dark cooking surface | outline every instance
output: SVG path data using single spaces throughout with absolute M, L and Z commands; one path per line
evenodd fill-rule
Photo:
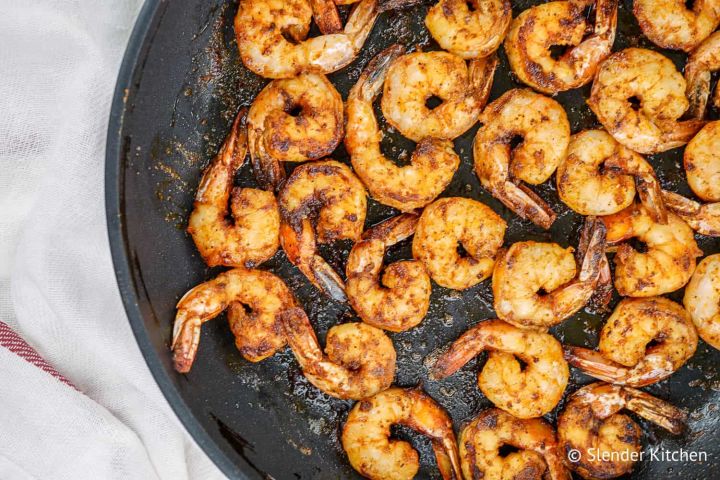
M 111 121 L 108 146 L 107 197 L 110 234 L 119 282 L 136 336 L 160 386 L 191 433 L 228 475 L 241 478 L 356 478 L 338 442 L 338 432 L 352 403 L 324 396 L 304 379 L 289 349 L 255 365 L 244 360 L 237 351 L 224 316 L 203 325 L 199 353 L 190 374 L 182 375 L 173 372 L 169 348 L 175 303 L 186 290 L 220 272 L 205 266 L 184 229 L 201 171 L 216 152 L 239 106 L 247 106 L 266 82 L 245 69 L 239 61 L 231 23 L 238 6 L 233 2 L 209 0 L 194 2 L 147 2 L 129 49 Z M 461 293 L 433 285 L 432 304 L 425 322 L 406 333 L 390 334 L 398 352 L 397 386 L 412 386 L 422 383 L 426 391 L 449 411 L 457 428 L 490 404 L 476 387 L 476 374 L 484 355 L 442 383 L 428 381 L 423 360 L 428 353 L 454 339 L 470 325 L 493 316 L 490 280 Z M 646 390 L 685 408 L 690 413 L 689 434 L 675 438 L 642 420 L 646 446 L 706 451 L 709 459 L 704 464 L 648 462 L 638 464 L 632 478 L 717 478 L 720 473 L 720 443 L 714 431 L 719 419 L 720 379 L 716 368 L 720 354 L 701 341 L 695 356 L 675 376 Z M 559 215 L 552 229 L 547 232 L 514 216 L 481 188 L 472 170 L 471 144 L 477 125 L 454 143 L 463 163 L 443 196 L 464 196 L 482 200 L 509 221 L 505 245 L 527 238 L 576 246 L 581 218 L 558 201 L 553 180 L 536 189 Z M 402 42 L 410 48 L 437 49 L 422 24 L 428 6 L 418 6 L 404 11 L 382 14 L 359 58 L 346 69 L 329 76 L 344 97 L 369 58 L 393 42 Z M 280 252 L 262 267 L 283 277 L 306 309 L 322 341 L 329 326 L 356 319 L 351 309 L 320 296 Z M 586 309 L 553 330 L 561 340 L 572 344 L 594 346 L 604 317 Z M 665 188 L 687 194 L 679 149 L 650 158 Z M 573 132 L 599 126 L 584 102 L 590 92 L 588 87 L 556 96 L 567 109 Z M 621 3 L 616 50 L 629 46 L 655 47 L 639 35 L 629 0 Z M 410 439 L 421 454 L 421 478 L 438 478 L 429 442 L 406 429 L 398 429 L 397 436 Z M 491 99 L 515 85 L 502 48 Z M 384 142 L 384 151 L 396 159 L 411 151 L 414 145 L 390 133 Z M 330 261 L 341 271 L 350 246 L 346 243 L 325 250 Z M 392 215 L 395 211 L 370 200 L 367 226 Z M 408 241 L 391 249 L 387 261 L 411 257 Z M 697 237 L 705 254 L 720 252 L 720 240 Z M 574 370 L 568 392 L 591 380 Z M 247 165 L 237 179 L 239 185 L 254 185 Z M 515 1 L 514 15 L 540 1 Z M 682 68 L 685 54 L 664 52 Z M 342 146 L 333 157 L 348 162 Z M 680 291 L 669 297 L 680 301 Z

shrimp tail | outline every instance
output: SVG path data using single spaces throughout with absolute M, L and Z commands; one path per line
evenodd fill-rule
M 711 72 L 706 70 L 700 70 L 694 62 L 688 62 L 685 71 L 685 77 L 687 82 L 686 95 L 690 104 L 688 111 L 690 118 L 700 120 L 704 118 L 711 86 Z M 718 102 L 718 92 L 716 89 L 714 101 Z
M 314 285 L 334 300 L 341 303 L 347 303 L 348 300 L 345 291 L 345 285 L 342 279 L 328 263 L 323 258 L 318 255 L 314 255 L 310 264 L 309 270 L 303 272 L 311 281 Z
M 276 159 L 267 151 L 262 138 L 257 138 L 251 133 L 250 135 L 251 161 L 255 178 L 260 187 L 265 190 L 273 192 L 277 192 L 285 178 L 285 172 L 283 166 L 280 161 Z
M 549 229 L 556 219 L 556 215 L 549 205 L 528 187 L 521 183 L 516 184 L 507 180 L 501 192 L 495 192 L 498 199 L 509 208 L 521 217 L 529 220 L 541 227 L 545 229 Z
M 336 4 L 333 0 L 310 0 L 311 7 L 313 12 L 313 18 L 323 36 L 324 35 L 340 33 L 343 29 L 343 27 Z
M 642 417 L 660 426 L 673 434 L 677 435 L 683 432 L 686 426 L 687 416 L 683 411 L 672 405 L 635 388 L 623 387 L 622 390 L 627 399 L 627 408 Z
M 694 230 L 703 235 L 716 237 L 720 237 L 720 203 L 716 203 L 702 204 L 673 192 L 663 190 L 662 193 L 663 198 L 669 209 L 676 213 L 679 216 Z M 702 256 L 702 252 L 698 249 L 695 254 Z
M 483 108 L 487 103 L 493 83 L 494 73 L 498 64 L 498 58 L 496 53 L 484 58 L 472 60 L 469 64 L 469 77 L 472 93 L 475 97 L 477 103 Z
M 386 246 L 393 245 L 406 239 L 413 235 L 420 217 L 418 213 L 404 213 L 391 218 L 380 223 L 363 233 L 362 238 L 366 240 L 374 239 L 383 241 Z
M 382 51 L 370 61 L 363 71 L 360 77 L 349 93 L 348 100 L 355 99 L 367 102 L 373 102 L 382 89 L 389 67 L 395 59 L 404 54 L 406 50 L 404 46 L 400 44 L 394 44 Z
M 673 210 L 676 213 L 681 216 L 693 216 L 699 213 L 702 205 L 698 202 L 694 201 L 676 193 L 662 189 L 662 196 L 669 209 Z
M 623 384 L 628 372 L 627 368 L 606 358 L 597 351 L 581 347 L 569 346 L 563 346 L 565 360 L 574 367 L 578 368 L 588 375 L 613 384 Z
M 481 352 L 484 347 L 483 342 L 479 339 L 481 328 L 487 322 L 482 322 L 464 333 L 446 350 L 441 350 L 433 354 L 428 358 L 430 379 L 436 381 L 447 377 L 453 374 Z
M 594 216 L 587 217 L 583 232 L 581 235 L 581 245 L 579 249 L 581 257 L 581 265 L 578 279 L 582 282 L 595 282 L 599 279 L 603 262 L 607 262 L 605 255 L 606 238 L 607 230 L 603 222 Z M 583 242 L 583 238 L 588 239 Z
M 456 445 L 453 439 L 445 438 L 432 441 L 432 446 L 437 462 L 439 470 L 443 480 L 462 480 L 460 461 Z
M 175 370 L 180 373 L 187 373 L 190 371 L 196 355 L 200 338 L 200 331 L 201 321 L 198 319 L 191 319 L 186 316 L 178 315 L 175 321 L 173 331 L 172 349 L 173 353 L 173 362 Z
M 699 119 L 691 119 L 689 120 L 675 122 L 667 127 L 663 128 L 664 132 L 662 136 L 662 151 L 685 145 L 707 124 L 707 121 Z

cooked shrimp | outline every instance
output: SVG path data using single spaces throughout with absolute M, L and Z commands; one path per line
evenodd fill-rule
M 684 73 L 687 84 L 687 96 L 690 102 L 690 106 L 689 113 L 693 118 L 702 119 L 705 114 L 711 87 L 711 73 L 720 69 L 720 32 L 716 32 L 709 37 L 694 51 L 690 55 L 686 64 Z M 720 89 L 716 88 L 713 100 L 713 103 L 716 108 L 720 108 Z
M 551 411 L 561 399 L 568 381 L 569 369 L 563 355 L 561 344 L 550 334 L 518 328 L 499 320 L 489 320 L 481 322 L 468 330 L 457 339 L 448 350 L 435 359 L 430 371 L 431 378 L 440 379 L 451 375 L 484 350 L 490 351 L 488 358 L 478 377 L 479 388 L 495 406 L 519 418 L 532 418 L 541 416 Z M 525 364 L 524 369 L 518 359 Z
M 426 138 L 419 142 L 408 165 L 400 166 L 382 154 L 380 146 L 382 134 L 378 127 L 373 108 L 373 101 L 381 90 L 388 68 L 394 59 L 404 52 L 402 45 L 393 45 L 382 52 L 370 62 L 350 92 L 347 102 L 347 134 L 345 138 L 345 144 L 355 171 L 367 187 L 372 197 L 379 202 L 404 211 L 410 211 L 424 206 L 433 201 L 445 188 L 450 182 L 460 163 L 459 156 L 455 153 L 452 142 L 446 139 Z
M 644 35 L 657 45 L 663 48 L 677 50 L 690 51 L 694 49 L 720 25 L 720 4 L 715 0 L 696 0 L 692 2 L 692 9 L 688 8 L 689 3 L 684 0 L 634 0 L 633 11 Z
M 517 326 L 541 329 L 548 328 L 561 322 L 576 312 L 588 302 L 595 291 L 603 264 L 605 245 L 605 228 L 601 221 L 590 220 L 590 238 L 585 251 L 580 253 L 581 265 L 578 272 L 572 248 L 564 248 L 557 244 L 528 241 L 514 243 L 497 261 L 493 274 L 493 282 L 494 308 L 499 318 Z
M 705 123 L 700 120 L 678 121 L 688 108 L 689 102 L 685 95 L 686 85 L 684 78 L 676 69 L 672 61 L 659 53 L 647 49 L 629 48 L 613 54 L 602 63 L 595 77 L 588 104 L 599 120 L 607 130 L 617 141 L 635 151 L 644 154 L 659 153 L 686 144 Z M 639 107 L 633 107 L 633 100 L 639 101 Z
M 512 8 L 510 0 L 474 0 L 470 2 L 463 0 L 441 0 L 430 9 L 425 19 L 425 24 L 433 38 L 437 41 L 441 48 L 465 59 L 485 58 L 495 52 L 501 45 L 512 19 Z
M 284 184 L 279 196 L 281 218 L 280 241 L 289 261 L 298 267 L 311 283 L 335 300 L 343 302 L 347 300 L 343 281 L 333 269 L 316 251 L 316 243 L 324 243 L 344 239 L 356 240 L 361 236 L 366 214 L 366 190 L 348 166 L 332 160 L 325 160 L 302 165 L 296 168 Z
M 285 310 L 295 306 L 294 297 L 281 279 L 268 272 L 238 268 L 219 274 L 216 278 L 198 285 L 186 293 L 177 304 L 177 312 L 173 329 L 172 349 L 175 369 L 182 374 L 190 371 L 199 345 L 201 324 L 214 318 L 230 306 L 233 312 L 227 316 L 236 339 L 236 347 L 247 360 L 255 362 L 262 360 L 272 355 L 287 344 L 279 315 Z
M 289 79 L 281 79 L 270 82 L 256 97 L 250 109 L 248 117 L 248 143 L 256 177 L 263 188 L 270 190 L 276 189 L 284 178 L 283 161 L 296 162 L 319 159 L 333 152 L 343 138 L 343 104 L 341 96 L 324 75 L 308 73 Z
M 703 340 L 715 348 L 720 350 L 720 254 L 716 254 L 707 257 L 700 262 L 685 290 L 684 305 L 690 314 L 700 336 Z
M 694 230 L 702 235 L 720 237 L 720 202 L 708 203 L 704 204 L 690 199 L 673 192 L 663 190 L 662 195 L 667 208 L 671 210 L 680 217 Z
M 497 60 L 495 56 L 470 61 L 468 66 L 463 59 L 451 53 L 440 51 L 410 53 L 394 61 L 387 72 L 381 104 L 382 111 L 388 123 L 394 127 L 404 136 L 416 142 L 429 138 L 454 139 L 466 131 L 477 122 L 478 116 L 486 104 L 491 88 Z M 437 97 L 443 102 L 431 109 L 425 103 L 432 97 Z
M 519 216 L 530 220 L 544 228 L 549 228 L 557 217 L 547 204 L 521 182 L 537 185 L 543 183 L 550 177 L 566 154 L 570 138 L 570 126 L 564 108 L 554 100 L 526 89 L 515 89 L 507 92 L 489 105 L 482 114 L 480 120 L 484 125 L 479 129 L 474 141 L 474 154 L 475 170 L 483 187 Z M 519 136 L 524 140 L 515 148 L 511 150 L 511 142 Z
M 415 326 L 421 322 L 427 313 L 430 303 L 431 285 L 430 278 L 423 264 L 416 260 L 398 261 L 386 267 L 383 272 L 383 256 L 387 248 L 409 237 L 414 233 L 418 218 L 417 214 L 403 214 L 386 221 L 365 232 L 362 240 L 354 245 L 348 258 L 346 269 L 346 294 L 351 305 L 363 321 L 376 327 L 396 332 L 404 331 Z
M 618 0 L 574 0 L 570 1 L 553 1 L 535 6 L 524 11 L 517 16 L 512 23 L 505 42 L 505 48 L 511 68 L 521 81 L 541 92 L 551 94 L 580 87 L 590 82 L 600 63 L 610 55 L 616 34 Z M 594 29 L 587 21 L 585 8 L 594 4 L 596 14 Z M 551 52 L 552 46 L 566 46 L 570 47 L 563 55 L 556 59 Z M 589 37 L 585 38 L 587 30 L 594 32 Z
M 641 428 L 629 417 L 619 411 L 628 410 L 676 435 L 682 432 L 686 415 L 680 410 L 666 402 L 634 388 L 598 383 L 594 383 L 578 390 L 570 398 L 564 410 L 559 414 L 557 429 L 560 448 L 566 452 L 574 450 L 580 454 L 575 457 L 569 457 L 567 463 L 570 468 L 585 478 L 592 479 L 601 478 L 606 479 L 618 477 L 630 472 L 641 449 Z
M 404 425 L 430 438 L 440 472 L 444 480 L 459 480 L 461 476 L 460 464 L 452 421 L 446 411 L 430 397 L 419 389 L 404 389 L 393 387 L 372 397 L 358 402 L 350 412 L 343 428 L 341 442 L 353 468 L 365 477 L 375 480 L 401 480 L 414 478 L 419 468 L 419 455 L 408 442 L 390 439 L 392 425 Z
M 257 74 L 269 78 L 290 78 L 304 72 L 327 74 L 343 68 L 355 59 L 372 28 L 378 15 L 377 0 L 363 0 L 354 7 L 342 32 L 307 39 L 313 12 L 311 4 L 306 0 L 241 0 L 234 23 L 236 36 L 241 58 L 247 68 Z M 314 0 L 321 2 L 330 0 Z
M 709 202 L 720 202 L 720 121 L 715 121 L 707 124 L 690 142 L 687 146 L 684 153 L 684 165 L 689 186 L 700 199 Z
M 412 247 L 413 256 L 424 264 L 433 280 L 443 287 L 459 290 L 467 289 L 488 278 L 491 274 L 498 252 L 502 245 L 506 226 L 505 221 L 486 205 L 471 199 L 455 197 L 439 199 L 425 208 L 418 223 Z M 468 255 L 462 255 L 457 251 L 460 244 Z
M 663 380 L 681 367 L 695 353 L 698 338 L 689 314 L 682 306 L 662 297 L 637 299 L 625 299 L 620 302 L 601 330 L 598 351 L 577 347 L 566 347 L 566 358 L 570 364 L 579 368 L 591 376 L 610 383 L 641 387 Z
M 615 287 L 620 295 L 635 297 L 650 297 L 672 292 L 684 286 L 690 278 L 696 266 L 696 258 L 703 253 L 698 247 L 691 229 L 681 218 L 668 211 L 668 223 L 664 225 L 655 222 L 644 207 L 640 205 L 633 205 L 618 213 L 602 218 L 607 227 L 607 243 L 618 244 L 615 257 Z M 632 238 L 636 238 L 645 244 L 647 251 L 641 253 L 626 243 L 619 243 Z
M 541 418 L 519 419 L 497 408 L 490 408 L 482 412 L 460 432 L 458 444 L 464 479 L 500 480 L 521 478 L 525 480 L 571 480 L 570 474 L 563 462 L 562 455 L 558 448 L 555 432 L 550 424 Z M 500 448 L 507 445 L 520 449 L 505 456 L 500 456 Z
M 660 185 L 655 175 L 653 167 L 640 155 L 617 142 L 607 132 L 600 130 L 587 130 L 571 136 L 567 157 L 558 167 L 556 176 L 559 198 L 574 211 L 583 215 L 606 215 L 618 212 L 631 205 L 637 192 L 641 200 L 656 221 L 664 224 L 667 220 L 667 215 L 662 198 Z
M 208 266 L 256 266 L 273 256 L 277 250 L 280 220 L 277 203 L 273 194 L 262 190 L 247 188 L 233 188 L 233 175 L 244 163 L 247 150 L 247 134 L 245 126 L 245 108 L 236 117 L 229 134 L 216 157 L 206 169 L 203 175 L 195 197 L 194 207 L 189 219 L 188 231 L 192 237 L 199 252 Z M 228 199 L 233 220 L 228 219 Z

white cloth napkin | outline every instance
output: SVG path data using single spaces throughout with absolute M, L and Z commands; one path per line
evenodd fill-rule
M 0 0 L 0 255 L 0 317 L 80 390 L 79 392 L 0 346 L 0 479 L 201 479 L 223 478 L 220 472 L 189 438 L 155 384 L 133 338 L 118 293 L 109 251 L 104 210 L 104 153 L 108 113 L 118 69 L 141 0 Z

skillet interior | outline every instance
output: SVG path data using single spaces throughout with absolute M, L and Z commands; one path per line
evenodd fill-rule
M 173 371 L 169 349 L 175 303 L 185 291 L 221 271 L 205 267 L 184 229 L 201 171 L 217 151 L 239 106 L 248 105 L 266 82 L 245 69 L 238 57 L 231 23 L 238 5 L 227 1 L 167 2 L 147 1 L 129 46 L 117 88 L 108 137 L 106 196 L 111 245 L 121 291 L 136 337 L 159 385 L 192 435 L 228 476 L 240 478 L 356 478 L 340 447 L 337 434 L 351 404 L 322 395 L 303 378 L 288 349 L 257 365 L 245 361 L 235 348 L 224 316 L 203 326 L 199 355 L 190 374 L 181 376 Z M 401 334 L 391 334 L 398 353 L 398 386 L 421 385 L 450 412 L 457 428 L 490 404 L 476 388 L 476 372 L 483 355 L 444 382 L 429 382 L 422 361 L 428 353 L 452 340 L 472 324 L 493 316 L 490 281 L 461 293 L 434 286 L 430 313 L 419 327 Z M 675 438 L 641 420 L 647 446 L 708 452 L 707 463 L 644 462 L 637 465 L 631 478 L 648 479 L 669 477 L 714 478 L 720 470 L 720 444 L 713 432 L 719 422 L 720 376 L 716 370 L 720 354 L 701 341 L 696 355 L 677 374 L 647 390 L 689 410 L 689 433 Z M 477 126 L 454 142 L 463 162 L 443 196 L 464 196 L 482 200 L 508 221 L 506 245 L 522 239 L 551 240 L 564 245 L 576 245 L 581 218 L 558 201 L 553 180 L 536 189 L 559 215 L 551 230 L 546 232 L 514 216 L 481 188 L 472 171 L 471 145 Z M 344 98 L 369 58 L 393 42 L 437 50 L 422 24 L 428 5 L 382 14 L 358 60 L 330 77 Z M 284 277 L 310 316 L 322 341 L 329 326 L 356 318 L 350 309 L 321 298 L 280 252 L 262 267 Z M 604 317 L 587 308 L 554 330 L 560 340 L 577 345 L 595 346 Z M 650 157 L 664 187 L 689 195 L 682 168 L 682 149 Z M 599 125 L 585 104 L 590 86 L 556 97 L 566 108 L 574 132 Z M 658 50 L 640 34 L 631 11 L 631 0 L 621 2 L 616 50 L 635 45 Z M 437 478 L 430 442 L 406 429 L 398 429 L 397 436 L 409 439 L 422 455 L 420 478 Z M 516 86 L 501 47 L 499 64 L 491 99 Z M 388 131 L 383 150 L 395 158 L 414 144 Z M 350 243 L 326 249 L 326 256 L 341 271 Z M 392 215 L 393 210 L 369 201 L 368 226 Z M 410 258 L 409 241 L 390 250 L 387 260 Z M 705 254 L 720 252 L 720 240 L 697 237 Z M 574 370 L 568 392 L 591 380 Z M 255 185 L 247 165 L 237 177 L 238 185 Z M 542 1 L 514 1 L 514 14 Z M 681 69 L 686 55 L 664 51 Z M 341 146 L 333 158 L 348 161 Z M 669 297 L 681 300 L 681 291 Z M 547 417 L 554 422 L 555 411 Z

